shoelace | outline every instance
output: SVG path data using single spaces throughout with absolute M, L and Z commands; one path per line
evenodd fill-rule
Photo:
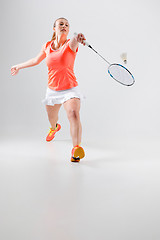
M 57 125 L 55 129 L 50 128 L 49 135 L 50 136 L 54 133 L 57 128 Z

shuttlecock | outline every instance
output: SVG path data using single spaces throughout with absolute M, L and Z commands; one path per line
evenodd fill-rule
M 122 53 L 120 56 L 125 64 L 127 64 L 127 53 Z

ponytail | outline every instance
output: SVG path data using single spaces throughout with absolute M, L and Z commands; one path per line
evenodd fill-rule
M 54 31 L 51 41 L 52 41 L 56 39 L 56 33 Z

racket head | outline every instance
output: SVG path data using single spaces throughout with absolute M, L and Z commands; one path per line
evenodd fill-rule
M 135 80 L 132 74 L 127 68 L 120 64 L 114 63 L 115 64 L 110 64 L 108 68 L 108 72 L 111 77 L 115 80 L 123 85 L 128 86 L 132 86 L 135 82 Z

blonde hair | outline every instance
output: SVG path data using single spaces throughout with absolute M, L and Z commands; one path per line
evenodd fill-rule
M 65 21 L 69 21 L 65 18 L 63 17 L 59 17 L 61 18 L 56 19 L 53 25 L 54 29 L 56 26 L 56 24 L 57 20 L 62 19 L 67 20 Z M 56 33 L 54 31 L 51 39 L 51 41 L 52 41 L 56 39 Z

